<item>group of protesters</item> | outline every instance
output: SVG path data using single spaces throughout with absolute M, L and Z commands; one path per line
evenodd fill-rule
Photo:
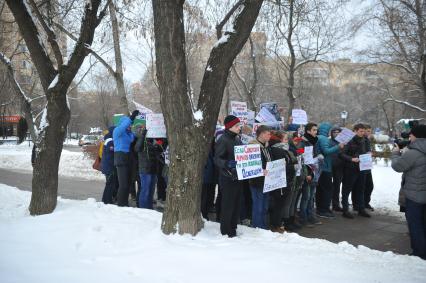
M 289 125 L 282 130 L 274 130 L 265 125 L 258 126 L 254 139 L 250 143 L 260 145 L 263 172 L 263 176 L 246 180 L 238 180 L 236 169 L 237 164 L 234 154 L 234 147 L 243 144 L 240 138 L 241 122 L 237 117 L 230 115 L 224 119 L 225 132 L 217 139 L 214 155 L 214 162 L 219 173 L 218 180 L 220 201 L 220 213 L 221 233 L 230 237 L 235 237 L 237 225 L 245 216 L 250 218 L 252 227 L 268 229 L 274 232 L 296 231 L 304 227 L 312 227 L 322 224 L 320 218 L 335 218 L 335 212 L 341 212 L 344 218 L 353 219 L 354 215 L 349 208 L 349 195 L 351 195 L 352 210 L 362 217 L 371 217 L 367 210 L 374 210 L 370 203 L 373 186 L 371 170 L 360 170 L 358 156 L 372 152 L 369 138 L 371 134 L 371 126 L 363 124 L 356 124 L 353 128 L 355 135 L 347 144 L 336 142 L 336 137 L 341 132 L 341 127 L 334 127 L 329 123 L 308 123 L 304 127 Z M 286 165 L 286 186 L 267 193 L 263 191 L 265 176 L 269 175 L 266 169 L 266 163 L 284 158 Z M 313 147 L 313 156 L 316 162 L 311 164 L 305 164 L 304 153 L 306 147 Z M 249 202 L 251 209 L 246 209 Z
M 220 223 L 221 234 L 236 237 L 237 224 L 243 223 L 256 228 L 269 229 L 275 232 L 296 231 L 305 226 L 312 227 L 323 223 L 318 218 L 334 218 L 336 212 L 341 212 L 344 217 L 352 220 L 355 216 L 350 210 L 348 198 L 352 195 L 352 209 L 363 217 L 371 217 L 366 209 L 372 210 L 370 200 L 373 187 L 371 171 L 359 171 L 359 155 L 371 152 L 369 137 L 372 127 L 362 124 L 354 125 L 355 137 L 345 145 L 334 140 L 342 129 L 327 123 L 309 123 L 303 126 L 290 124 L 280 129 L 273 129 L 265 125 L 259 126 L 249 143 L 259 145 L 261 154 L 263 172 L 262 176 L 246 180 L 239 180 L 237 174 L 234 147 L 242 144 L 241 135 L 243 124 L 237 116 L 229 115 L 224 120 L 224 128 L 218 130 L 212 143 L 204 170 L 201 203 L 201 213 L 204 218 L 210 219 L 213 214 Z M 132 131 L 131 126 L 139 113 L 136 109 L 131 115 L 122 117 L 118 125 L 110 128 L 105 136 L 102 149 L 101 169 L 106 178 L 106 183 L 102 201 L 107 204 L 115 203 L 119 206 L 129 206 L 129 196 L 135 200 L 137 207 L 153 209 L 153 202 L 159 206 L 165 202 L 167 181 L 167 138 L 148 138 L 147 130 L 143 125 Z M 263 189 L 267 163 L 279 159 L 285 160 L 286 185 L 279 189 L 264 193 Z M 304 151 L 307 146 L 313 147 L 313 157 L 317 161 L 312 164 L 304 164 Z M 153 200 L 155 189 L 157 193 L 157 200 Z

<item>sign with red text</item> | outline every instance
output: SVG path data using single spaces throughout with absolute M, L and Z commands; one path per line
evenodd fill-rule
M 260 145 L 258 144 L 251 144 L 249 145 L 235 146 L 234 151 L 235 159 L 237 162 L 236 168 L 239 180 L 249 179 L 263 176 L 263 172 L 262 165 Z

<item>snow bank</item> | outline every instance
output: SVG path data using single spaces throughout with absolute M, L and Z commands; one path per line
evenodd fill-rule
M 424 282 L 426 271 L 426 262 L 417 258 L 372 250 L 363 246 L 355 247 L 345 242 L 336 244 L 323 240 L 302 238 L 296 234 L 279 234 L 242 226 L 238 227 L 238 237 L 231 239 L 220 235 L 218 223 L 207 222 L 204 229 L 196 237 L 175 235 L 167 236 L 160 232 L 161 214 L 151 210 L 132 208 L 121 208 L 96 202 L 92 199 L 81 201 L 59 199 L 55 213 L 36 217 L 29 216 L 27 210 L 30 194 L 5 185 L 0 184 L 0 272 L 3 282 L 44 282 L 77 282 L 81 283 L 106 282 L 186 282 L 256 282 L 369 282 Z
M 83 152 L 72 152 L 65 149 L 62 152 L 59 167 L 59 175 L 64 176 L 81 178 L 91 180 L 104 180 L 104 176 L 99 172 L 93 169 L 92 166 L 93 161 L 84 157 Z M 13 144 L 5 144 L 0 146 L 0 168 L 27 171 L 32 172 L 31 157 L 32 147 L 25 142 L 19 145 Z

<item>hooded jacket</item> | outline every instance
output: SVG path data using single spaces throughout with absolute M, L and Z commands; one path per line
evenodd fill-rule
M 402 179 L 402 186 L 401 190 L 405 197 L 417 203 L 426 204 L 426 138 L 418 138 L 408 146 L 408 150 L 402 154 L 399 152 L 392 152 L 392 163 L 391 165 L 394 170 L 398 172 L 403 172 Z
M 332 145 L 332 143 L 330 139 L 329 138 L 329 133 L 332 127 L 333 126 L 329 123 L 321 123 L 318 128 L 318 144 L 319 152 L 323 153 L 324 159 L 321 169 L 325 172 L 332 172 L 332 158 L 333 154 L 337 154 L 339 151 L 339 145 Z
M 130 146 L 133 141 L 135 137 L 133 133 L 132 132 L 128 130 L 128 127 L 132 125 L 132 121 L 129 117 L 125 116 L 120 119 L 119 125 L 114 129 L 113 136 L 114 141 L 115 145 L 115 152 L 120 152 L 129 153 L 130 149 Z

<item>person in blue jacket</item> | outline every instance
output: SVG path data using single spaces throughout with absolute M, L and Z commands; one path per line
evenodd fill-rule
M 113 132 L 115 127 L 110 127 L 107 134 L 104 137 L 104 143 L 101 162 L 101 172 L 106 176 L 106 182 L 102 198 L 102 202 L 106 204 L 112 204 L 114 203 L 113 199 L 117 196 L 117 188 L 118 184 L 116 168 L 114 166 L 114 151 Z
M 334 215 L 330 208 L 332 200 L 333 195 L 332 170 L 332 155 L 338 153 L 344 146 L 343 144 L 333 145 L 329 137 L 330 130 L 332 129 L 332 125 L 328 122 L 324 122 L 319 125 L 318 130 L 318 144 L 319 152 L 324 156 L 324 160 L 321 166 L 321 174 L 318 183 L 316 194 L 317 216 L 325 218 L 333 218 Z
M 116 168 L 117 172 L 119 186 L 117 196 L 117 206 L 128 206 L 129 190 L 129 186 L 130 170 L 129 166 L 130 158 L 130 146 L 133 141 L 135 137 L 131 130 L 131 126 L 133 122 L 137 115 L 139 115 L 139 111 L 135 109 L 129 117 L 125 116 L 120 119 L 119 124 L 114 130 L 113 134 L 114 146 L 114 164 Z

